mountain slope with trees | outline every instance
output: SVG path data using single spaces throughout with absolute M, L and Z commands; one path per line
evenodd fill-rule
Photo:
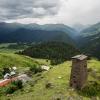
M 30 24 L 24 25 L 26 24 L 12 23 L 0 23 L 0 43 L 6 43 L 11 42 L 9 43 L 20 42 L 37 42 L 52 41 L 59 41 L 68 43 L 72 43 L 73 42 L 74 44 L 74 38 L 73 40 L 74 36 L 76 39 L 77 35 L 77 31 L 70 27 L 62 24 L 50 24 L 42 25 L 34 24 Z
M 33 45 L 33 46 L 28 48 L 21 52 L 18 53 L 21 54 L 29 56 L 35 58 L 39 58 L 50 59 L 52 63 L 52 64 L 56 64 L 64 62 L 63 61 L 71 59 L 71 57 L 75 55 L 80 53 L 78 49 L 77 49 L 72 45 L 67 44 L 62 42 L 49 42 L 45 43 L 42 43 Z
M 21 28 L 12 33 L 11 34 L 9 37 L 9 40 L 7 41 L 12 42 L 24 42 L 22 43 L 27 42 L 37 42 L 35 43 L 39 42 L 50 41 L 55 41 L 53 40 L 57 41 L 61 41 L 69 43 L 72 43 L 72 39 L 65 33 L 60 31 L 52 31 L 38 30 L 32 30 Z
M 83 51 L 84 52 L 92 56 L 96 57 L 100 59 L 100 55 L 99 57 L 100 53 L 100 23 L 96 23 L 98 24 L 93 25 L 90 27 L 82 31 L 81 32 L 80 41 L 79 39 L 80 47 Z

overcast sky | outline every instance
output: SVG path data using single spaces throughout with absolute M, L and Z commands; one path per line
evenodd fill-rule
M 100 21 L 100 0 L 0 0 L 0 21 L 3 22 L 3 21 L 12 22 L 30 23 L 48 24 L 49 23 L 63 23 L 68 25 L 77 24 L 92 24 L 96 23 Z

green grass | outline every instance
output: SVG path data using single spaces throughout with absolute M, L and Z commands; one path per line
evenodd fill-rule
M 8 49 L 2 48 L 1 50 L 0 48 L 0 53 L 15 53 L 19 51 L 20 50 L 12 49 Z
M 0 53 L 0 70 L 1 70 L 5 67 L 10 67 L 8 68 L 16 66 L 17 67 L 19 72 L 25 72 L 23 71 L 27 70 L 35 64 L 40 65 L 44 65 L 44 64 L 48 65 L 50 63 L 45 61 L 47 60 L 39 59 L 41 60 L 37 59 L 34 59 L 26 56 L 14 54 L 12 53 Z
M 71 67 L 71 62 L 69 61 L 67 61 L 63 63 L 56 66 L 52 66 L 54 67 L 47 72 L 44 72 L 39 75 L 33 75 L 33 81 L 36 80 L 37 80 L 34 86 L 32 86 L 28 84 L 25 86 L 23 90 L 15 92 L 13 95 L 14 96 L 9 97 L 3 96 L 0 98 L 3 100 L 7 100 L 5 99 L 10 98 L 12 100 L 19 100 L 17 99 L 22 100 L 57 100 L 57 98 L 63 98 L 60 100 L 67 100 L 67 98 L 71 97 L 74 99 L 72 100 L 77 100 L 83 98 L 83 100 L 90 100 L 90 98 L 89 97 L 85 97 L 81 95 L 78 94 L 77 91 L 73 90 L 69 87 L 69 83 Z M 89 61 L 88 62 L 88 68 L 97 69 L 98 72 L 100 69 L 100 61 L 98 61 L 94 59 Z M 52 83 L 52 87 L 48 89 L 46 88 L 45 87 L 45 86 L 47 82 L 48 82 Z M 98 80 L 92 77 L 91 79 L 90 77 L 91 77 L 89 73 L 89 77 L 88 81 L 89 80 L 95 80 L 99 81 Z M 46 60 L 42 60 L 39 62 L 42 62 L 49 65 L 50 64 L 45 61 Z M 100 100 L 99 96 L 98 99 L 99 100 Z M 60 77 L 62 78 L 57 78 Z M 37 61 L 39 61 L 38 59 Z
M 11 43 L 0 43 L 0 53 L 14 53 L 24 49 L 28 47 L 28 45 L 27 44 L 23 44 Z
M 0 68 L 5 67 L 13 66 L 22 67 L 28 67 L 32 66 L 33 63 L 35 63 L 33 59 L 25 56 L 21 56 L 16 54 L 10 53 L 0 53 Z
M 0 53 L 14 53 L 18 51 L 20 50 L 13 49 L 9 49 L 8 46 L 13 44 L 17 44 L 15 43 L 1 43 L 0 46 Z
M 47 62 L 45 59 L 38 59 L 32 58 L 25 56 L 14 54 L 13 52 L 17 51 L 16 50 L 12 50 L 2 49 L 0 52 L 0 69 L 7 66 L 8 67 L 16 66 L 20 72 L 24 72 L 26 70 L 30 67 L 33 66 L 34 63 L 47 65 L 53 67 L 53 68 L 46 72 L 40 73 L 37 74 L 32 76 L 33 81 L 35 81 L 35 85 L 34 82 L 30 82 L 26 84 L 22 90 L 19 90 L 17 91 L 12 95 L 8 97 L 6 95 L 2 95 L 0 96 L 0 100 L 34 100 L 57 100 L 57 98 L 63 98 L 60 100 L 66 100 L 70 97 L 74 98 L 72 99 L 75 100 L 92 100 L 88 97 L 86 97 L 78 93 L 77 91 L 73 90 L 69 87 L 69 83 L 71 67 L 71 61 L 66 61 L 63 63 L 58 65 L 52 66 L 50 65 L 50 61 Z M 100 79 L 97 78 L 100 77 L 100 61 L 97 61 L 99 60 L 93 58 L 93 59 L 88 61 L 88 68 L 90 68 L 94 71 L 96 71 L 96 75 L 93 76 L 92 74 L 94 73 L 90 72 L 88 77 L 88 81 L 98 81 L 100 84 Z M 47 82 L 48 82 L 52 83 L 52 87 L 47 89 L 45 86 Z M 99 96 L 97 100 L 100 100 L 100 96 Z M 62 78 L 59 78 L 60 77 Z M 84 99 L 81 99 L 82 98 Z
M 93 69 L 100 71 L 100 61 L 97 59 L 93 58 L 92 60 L 88 61 L 88 66 Z
M 14 43 L 0 43 L 0 48 L 5 47 L 7 47 L 11 44 L 16 44 Z

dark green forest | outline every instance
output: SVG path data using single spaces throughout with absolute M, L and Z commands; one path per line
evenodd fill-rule
M 24 55 L 25 55 L 35 58 L 42 58 L 51 60 L 51 64 L 56 64 L 61 63 L 66 60 L 70 60 L 72 56 L 73 56 L 80 53 L 78 49 L 77 49 L 72 45 L 67 44 L 62 42 L 43 42 L 45 43 L 34 44 L 33 46 L 26 49 L 21 52 L 18 53 Z

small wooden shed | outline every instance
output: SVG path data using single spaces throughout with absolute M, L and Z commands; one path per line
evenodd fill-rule
M 87 56 L 82 54 L 83 55 L 79 55 L 72 57 L 72 67 L 70 79 L 70 86 L 76 89 L 82 89 L 82 86 L 83 88 L 87 80 Z

